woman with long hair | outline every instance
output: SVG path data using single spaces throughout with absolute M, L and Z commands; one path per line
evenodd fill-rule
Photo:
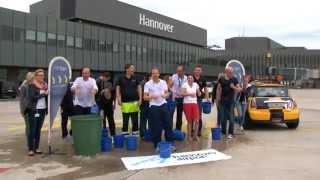
M 44 70 L 40 69 L 39 69 L 35 71 L 34 75 L 34 80 L 30 84 L 28 88 L 27 103 L 27 122 L 28 132 L 27 136 L 28 148 L 29 152 L 28 154 L 29 156 L 33 156 L 35 154 L 42 154 L 42 153 L 39 149 L 39 145 L 40 141 L 41 131 L 45 117 L 47 113 L 47 102 L 48 88 L 47 84 L 44 79 L 45 79 L 45 77 Z
M 29 86 L 33 81 L 34 77 L 34 72 L 28 72 L 26 75 L 25 79 L 22 83 L 18 89 L 19 91 L 19 97 L 20 113 L 23 118 L 25 122 L 25 129 L 26 137 L 28 134 L 28 129 L 27 116 L 26 116 L 27 114 L 26 109 L 27 111 L 27 106 L 28 100 L 27 102 L 28 95 L 27 91 Z

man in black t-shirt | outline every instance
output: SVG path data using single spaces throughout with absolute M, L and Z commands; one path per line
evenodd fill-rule
M 111 136 L 115 136 L 115 129 L 114 114 L 115 104 L 116 106 L 115 97 L 115 92 L 114 87 L 110 79 L 110 73 L 108 72 L 104 72 L 98 80 L 96 81 L 98 89 L 98 92 L 96 96 L 96 100 L 99 107 L 103 112 L 103 128 L 106 128 L 106 118 L 108 119 L 108 123 Z
M 202 67 L 201 65 L 197 65 L 194 69 L 193 75 L 194 81 L 194 82 L 198 84 L 201 94 L 199 97 L 197 94 L 197 100 L 199 108 L 199 123 L 198 136 L 201 136 L 202 124 L 202 99 L 204 98 L 208 100 L 209 99 L 209 95 L 207 87 L 207 84 L 204 78 L 202 78 Z
M 229 119 L 228 137 L 229 139 L 233 138 L 234 132 L 233 110 L 234 106 L 234 93 L 236 92 L 240 92 L 241 88 L 239 84 L 237 79 L 233 76 L 233 71 L 231 67 L 227 67 L 225 70 L 225 74 L 224 77 L 220 78 L 218 82 L 218 88 L 221 91 L 219 101 L 219 108 L 221 112 L 221 117 L 222 133 L 226 135 L 227 133 L 227 122 Z
M 138 80 L 137 79 L 134 75 L 135 67 L 131 64 L 126 64 L 125 67 L 125 71 L 126 71 L 124 76 L 119 78 L 118 82 L 116 83 L 116 87 L 117 99 L 118 103 L 121 107 L 123 118 L 123 125 L 122 132 L 125 136 L 129 134 L 128 129 L 129 118 L 131 117 L 132 127 L 132 134 L 134 135 L 138 135 L 138 118 L 139 106 L 141 105 L 142 99 L 142 94 L 141 85 L 140 85 Z

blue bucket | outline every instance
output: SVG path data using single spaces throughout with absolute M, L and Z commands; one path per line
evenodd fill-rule
M 128 151 L 135 151 L 137 148 L 137 137 L 135 136 L 127 136 L 126 139 L 126 147 Z
M 108 129 L 102 129 L 102 137 L 108 137 Z
M 165 141 L 163 142 L 159 142 L 158 146 L 160 155 L 160 158 L 170 158 L 171 156 L 171 143 L 169 142 L 165 142 Z
M 212 128 L 211 130 L 212 136 L 212 140 L 221 140 L 221 128 L 217 127 L 218 128 Z
M 105 137 L 104 136 L 101 140 L 101 152 L 110 152 L 112 149 L 112 142 L 111 138 Z
M 96 104 L 92 106 L 90 110 L 90 113 L 93 114 L 99 114 L 100 111 L 98 105 L 96 105 Z
M 124 139 L 125 139 L 123 135 L 121 134 L 119 135 L 115 135 L 114 138 L 114 147 L 117 148 L 123 148 L 124 144 Z
M 144 134 L 144 140 L 147 141 L 152 141 L 152 134 L 150 129 L 147 129 Z
M 185 139 L 185 133 L 179 130 L 173 130 L 173 137 L 175 140 L 182 141 Z
M 202 109 L 204 114 L 210 114 L 211 112 L 211 102 L 202 102 Z
M 171 100 L 167 102 L 167 105 L 169 112 L 175 111 L 176 103 L 177 102 Z

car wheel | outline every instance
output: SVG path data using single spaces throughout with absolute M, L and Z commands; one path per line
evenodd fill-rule
M 246 113 L 245 118 L 244 127 L 243 125 L 244 129 L 249 130 L 247 129 L 252 129 L 253 128 L 253 124 L 248 113 Z
M 296 129 L 299 125 L 299 120 L 295 122 L 291 122 L 287 123 L 286 124 L 289 129 Z

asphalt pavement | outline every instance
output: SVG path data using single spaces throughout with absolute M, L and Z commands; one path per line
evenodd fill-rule
M 232 156 L 230 160 L 188 165 L 133 171 L 127 171 L 119 158 L 126 156 L 138 156 L 155 154 L 152 144 L 140 140 L 138 150 L 133 152 L 122 150 L 114 150 L 110 153 L 104 153 L 92 158 L 80 157 L 74 155 L 72 143 L 61 139 L 60 124 L 59 116 L 54 126 L 53 135 L 53 149 L 58 151 L 56 155 L 31 157 L 26 156 L 26 140 L 24 134 L 24 122 L 20 115 L 17 101 L 0 101 L 0 179 L 69 179 L 126 179 L 153 180 L 162 179 L 171 180 L 206 179 L 267 180 L 271 179 L 284 180 L 290 179 L 297 180 L 305 179 L 312 180 L 320 180 L 319 166 L 320 158 L 320 118 L 320 90 L 290 90 L 291 95 L 296 99 L 301 110 L 301 123 L 297 130 L 289 130 L 283 125 L 269 125 L 257 126 L 253 129 L 238 135 L 232 140 L 223 139 L 214 143 L 210 139 L 210 128 L 214 126 L 216 113 L 215 111 L 205 117 L 205 128 L 200 143 L 176 142 L 178 152 L 181 152 L 212 148 Z M 42 132 L 41 149 L 47 152 L 47 124 L 45 124 Z M 117 109 L 116 121 L 117 127 L 121 127 L 121 115 Z

